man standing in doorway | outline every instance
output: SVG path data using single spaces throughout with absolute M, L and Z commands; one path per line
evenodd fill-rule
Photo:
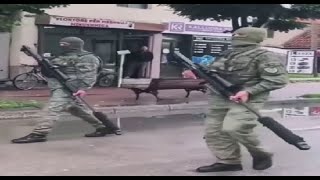
M 144 77 L 145 75 L 146 70 L 149 63 L 150 61 L 151 63 L 154 57 L 152 52 L 150 52 L 147 46 L 143 46 L 141 49 L 141 59 L 142 63 L 140 68 L 139 71 L 139 75 L 140 77 Z
M 129 62 L 128 63 L 128 71 L 126 77 L 127 78 L 141 78 L 145 77 L 145 73 L 149 62 L 152 62 L 153 58 L 154 57 L 152 52 L 149 51 L 147 46 L 142 46 L 139 52 L 132 52 L 130 56 L 128 58 Z

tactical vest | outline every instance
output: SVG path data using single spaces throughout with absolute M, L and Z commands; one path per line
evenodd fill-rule
M 80 58 L 87 55 L 94 55 L 99 61 L 99 65 L 98 72 L 99 74 L 102 69 L 102 62 L 101 58 L 97 56 L 90 52 L 84 52 L 82 53 L 77 55 L 63 56 L 59 56 L 59 57 L 52 60 L 51 63 L 54 65 L 59 67 L 59 71 L 60 69 L 64 74 L 69 75 L 77 75 L 75 74 L 79 72 L 78 71 L 75 66 L 75 64 L 79 61 L 79 57 Z M 53 78 L 53 75 L 50 73 L 42 69 L 41 70 L 42 74 L 47 77 L 49 78 Z
M 258 66 L 257 61 L 259 56 L 269 51 L 259 48 L 255 48 L 247 51 L 246 50 L 239 52 L 238 53 L 231 50 L 232 51 L 227 51 L 221 54 L 221 56 L 216 59 L 210 66 L 211 69 L 215 69 L 220 75 L 222 77 L 234 84 L 239 85 L 243 85 L 249 83 L 250 85 L 250 81 L 254 81 L 259 77 L 258 70 Z

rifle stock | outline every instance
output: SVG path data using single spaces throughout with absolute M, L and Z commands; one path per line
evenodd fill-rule
M 21 51 L 25 53 L 26 55 L 30 56 L 36 60 L 39 65 L 44 71 L 49 72 L 51 76 L 59 81 L 65 88 L 67 90 L 72 94 L 77 92 L 79 89 L 70 82 L 70 78 L 64 74 L 64 73 L 59 70 L 59 67 L 52 65 L 48 59 L 42 57 L 38 54 L 33 51 L 30 47 L 23 45 L 21 49 Z M 104 113 L 95 111 L 85 100 L 80 97 L 75 97 L 76 99 L 87 106 L 92 112 L 94 116 L 108 128 L 114 132 L 115 134 L 120 135 L 121 133 L 120 129 L 110 121 Z

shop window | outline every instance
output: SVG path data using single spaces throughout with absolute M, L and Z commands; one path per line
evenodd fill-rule
M 113 44 L 114 46 L 113 41 L 94 41 L 94 53 L 99 56 L 102 60 L 104 64 L 110 64 L 115 63 L 115 59 L 112 58 Z
M 163 78 L 182 78 L 182 74 L 183 68 L 178 64 L 176 62 L 174 54 L 173 54 L 175 49 L 177 49 L 178 42 L 177 41 L 179 40 L 163 40 L 162 43 L 161 63 L 160 68 L 160 77 Z M 185 54 L 184 52 L 181 53 Z
M 148 9 L 149 8 L 148 4 L 117 4 L 118 7 L 124 7 L 131 8 L 144 9 Z

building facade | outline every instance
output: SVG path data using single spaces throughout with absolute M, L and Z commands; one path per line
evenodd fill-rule
M 167 55 L 177 48 L 188 57 L 193 58 L 205 56 L 213 56 L 220 51 L 228 47 L 229 35 L 222 32 L 231 28 L 231 22 L 215 22 L 195 21 L 189 22 L 189 20 L 174 14 L 168 7 L 162 6 L 155 4 L 72 4 L 67 7 L 56 8 L 45 10 L 48 15 L 38 16 L 23 13 L 21 25 L 14 28 L 11 37 L 10 51 L 7 74 L 11 79 L 16 75 L 27 70 L 20 64 L 35 64 L 34 60 L 19 51 L 22 45 L 27 45 L 38 50 L 39 54 L 48 53 L 52 55 L 59 54 L 58 41 L 61 38 L 67 36 L 77 36 L 85 40 L 86 45 L 85 49 L 95 53 L 101 57 L 105 65 L 110 65 L 119 66 L 119 57 L 115 51 L 127 49 L 133 50 L 145 45 L 154 53 L 154 59 L 146 73 L 147 77 L 155 78 L 172 76 L 176 77 L 181 75 L 179 71 L 171 66 L 164 63 Z
M 161 60 L 160 77 L 180 77 L 183 69 L 174 65 L 175 64 L 170 64 L 170 58 L 174 57 L 171 54 L 174 49 L 179 49 L 181 53 L 195 61 L 200 61 L 204 59 L 213 60 L 220 52 L 230 48 L 230 42 L 231 34 L 224 32 L 232 30 L 230 22 L 219 23 L 215 23 L 204 21 L 171 21 L 166 23 L 166 29 L 163 33 L 162 46 L 162 53 L 161 58 L 165 58 Z M 167 52 L 167 55 L 164 53 Z

